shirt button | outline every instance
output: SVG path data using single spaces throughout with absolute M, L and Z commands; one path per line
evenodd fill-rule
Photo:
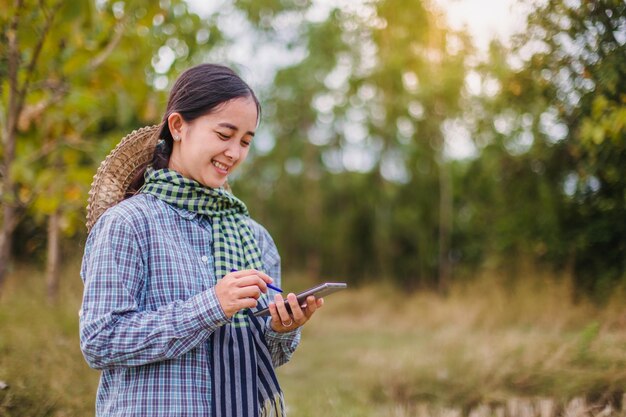
M 201 258 L 202 262 L 207 263 L 208 261 L 208 256 L 204 255 Z

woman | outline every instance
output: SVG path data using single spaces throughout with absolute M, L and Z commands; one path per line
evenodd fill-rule
M 96 403 L 96 415 L 104 416 L 280 416 L 285 414 L 282 394 L 273 369 L 288 361 L 299 343 L 300 329 L 324 302 L 309 296 L 305 309 L 300 307 L 294 294 L 288 294 L 291 315 L 279 294 L 269 303 L 268 284 L 280 285 L 280 259 L 271 237 L 263 227 L 249 218 L 245 205 L 225 189 L 227 178 L 246 159 L 259 120 L 260 106 L 251 88 L 231 70 L 219 65 L 203 64 L 185 71 L 173 86 L 162 123 L 140 151 L 128 151 L 126 138 L 99 168 L 90 195 L 88 226 L 91 230 L 86 245 L 81 273 L 85 285 L 80 323 L 81 350 L 90 366 L 102 370 Z M 92 214 L 106 188 L 123 182 L 122 190 L 135 195 L 115 204 L 103 213 Z M 138 168 L 128 161 L 147 150 L 153 155 L 151 165 L 140 167 L 135 183 L 126 188 L 124 178 L 131 178 Z M 268 306 L 272 317 L 267 319 L 253 317 L 252 310 Z M 106 173 L 108 186 L 100 185 Z

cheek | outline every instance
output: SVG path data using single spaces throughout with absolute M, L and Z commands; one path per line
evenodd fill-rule
M 193 147 L 190 147 L 185 150 L 187 151 L 185 156 L 187 161 L 192 164 L 196 164 L 200 161 L 202 153 Z
M 191 174 L 195 175 L 199 175 L 200 173 L 206 166 L 210 162 L 210 158 L 205 151 L 196 146 L 191 146 L 185 149 L 184 159 L 184 163 Z
M 248 147 L 244 148 L 241 153 L 239 163 L 240 163 L 246 160 L 248 156 L 250 149 L 249 145 Z
M 191 158 L 199 162 L 209 160 L 214 156 L 215 152 L 214 147 L 210 146 L 206 143 L 200 142 L 196 142 L 188 149 L 190 158 Z

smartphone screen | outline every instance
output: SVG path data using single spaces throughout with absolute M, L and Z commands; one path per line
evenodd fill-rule
M 306 290 L 296 295 L 301 307 L 304 308 L 306 307 L 306 300 L 309 296 L 313 295 L 317 298 L 321 298 L 336 292 L 347 288 L 347 283 L 336 283 L 328 282 L 316 286 Z M 271 314 L 268 307 L 252 314 L 257 317 L 264 316 L 268 316 Z M 291 313 L 290 306 L 285 298 L 285 306 L 290 315 Z

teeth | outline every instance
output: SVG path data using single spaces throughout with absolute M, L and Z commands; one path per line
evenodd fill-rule
M 212 161 L 213 165 L 222 170 L 228 170 L 229 167 L 228 166 L 221 163 L 217 161 Z

